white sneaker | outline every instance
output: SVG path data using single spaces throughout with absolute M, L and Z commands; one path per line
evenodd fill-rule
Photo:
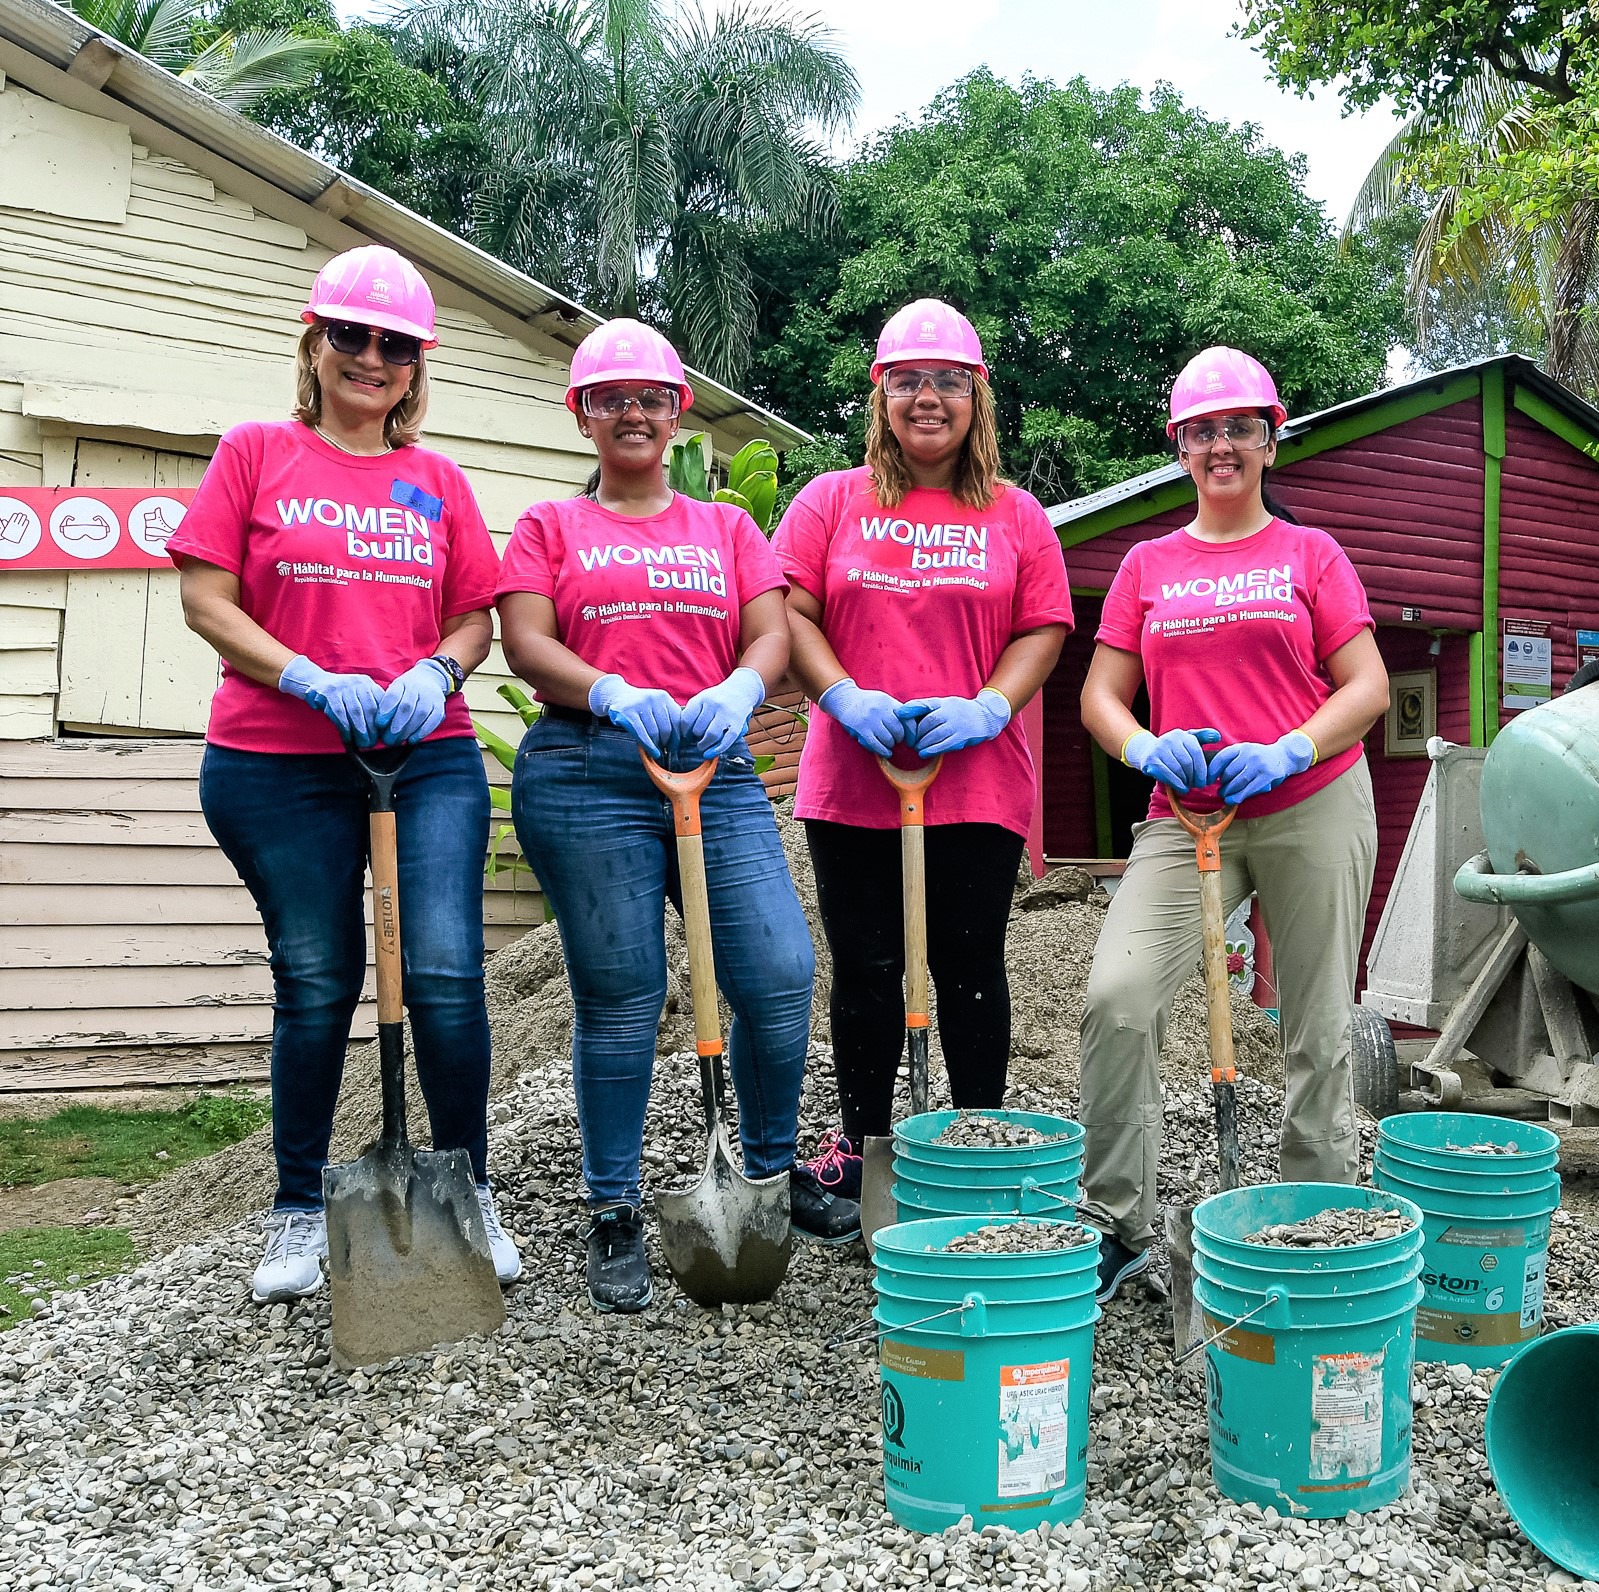
M 252 1299 L 259 1304 L 272 1303 L 310 1295 L 323 1285 L 321 1261 L 328 1253 L 326 1221 L 323 1211 L 275 1210 L 269 1214 L 266 1224 L 266 1250 L 252 1278 Z
M 518 1250 L 501 1223 L 490 1187 L 486 1185 L 477 1185 L 476 1192 L 488 1239 L 489 1247 L 497 1278 L 502 1286 L 514 1283 L 521 1277 L 523 1269 Z

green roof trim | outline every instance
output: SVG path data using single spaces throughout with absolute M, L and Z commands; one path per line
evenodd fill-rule
M 1592 459 L 1599 460 L 1599 436 L 1542 398 L 1517 384 L 1512 396 L 1512 403 L 1515 409 Z

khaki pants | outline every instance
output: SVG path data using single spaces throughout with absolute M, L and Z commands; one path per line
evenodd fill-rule
M 1350 1060 L 1350 1028 L 1359 950 L 1376 855 L 1376 827 L 1369 770 L 1363 758 L 1321 791 L 1284 811 L 1232 824 L 1221 840 L 1223 910 L 1229 914 L 1253 891 L 1261 902 L 1278 985 L 1286 1075 L 1279 1172 L 1283 1181 L 1355 1182 L 1359 1163 Z M 1135 1249 L 1153 1239 L 1162 1115 L 1158 1062 L 1172 1001 L 1199 961 L 1202 941 L 1194 841 L 1174 819 L 1139 824 L 1126 872 L 1108 911 L 1095 952 L 1081 1028 L 1081 1118 L 1086 1131 L 1082 1213 Z

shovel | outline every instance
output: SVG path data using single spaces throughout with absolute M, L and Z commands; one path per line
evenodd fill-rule
M 904 770 L 882 756 L 877 763 L 899 796 L 900 812 L 906 1022 L 912 1116 L 927 1111 L 929 1033 L 925 874 L 924 795 L 941 767 L 941 756 L 917 767 Z M 875 1232 L 899 1220 L 894 1194 L 893 1136 L 868 1136 L 864 1138 L 860 1210 L 862 1231 L 869 1253 L 875 1255 Z
M 1235 806 L 1204 815 L 1190 813 L 1174 797 L 1169 804 L 1178 820 L 1195 840 L 1199 881 L 1208 1028 L 1219 1159 L 1219 1188 L 1224 1191 L 1238 1188 L 1240 1163 L 1235 1066 L 1225 942 L 1225 918 L 1221 891 L 1219 838 L 1236 816 Z M 1166 1209 L 1165 1228 L 1171 1264 L 1171 1296 L 1175 1348 L 1179 1358 L 1205 1339 L 1204 1325 L 1193 1297 L 1192 1205 L 1171 1205 Z
M 686 774 L 667 770 L 640 751 L 651 781 L 672 801 L 707 1145 L 704 1170 L 692 1188 L 660 1195 L 656 1204 L 663 1258 L 681 1290 L 706 1309 L 768 1301 L 775 1293 L 786 1275 L 791 1245 L 789 1178 L 786 1171 L 761 1180 L 749 1179 L 734 1162 L 723 1111 L 725 1088 L 710 916 L 700 817 L 700 795 L 716 771 L 716 761 L 707 761 Z
M 402 972 L 394 786 L 410 747 L 349 751 L 370 781 L 370 837 L 382 1107 L 382 1136 L 354 1162 L 324 1168 L 323 1180 L 329 1250 L 333 1361 L 343 1369 L 364 1366 L 499 1329 L 506 1316 L 466 1150 L 415 1152 L 407 1137 L 403 1050 Z

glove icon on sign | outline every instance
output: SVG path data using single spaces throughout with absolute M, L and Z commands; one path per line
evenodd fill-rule
M 19 511 L 0 522 L 0 542 L 19 544 L 25 539 L 32 527 L 27 517 Z

